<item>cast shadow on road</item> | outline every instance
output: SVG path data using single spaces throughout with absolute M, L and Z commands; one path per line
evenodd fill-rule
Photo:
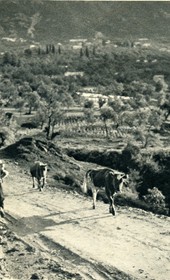
M 84 221 L 105 219 L 112 216 L 110 214 L 100 215 L 95 214 L 83 217 L 79 217 L 72 219 L 67 219 L 57 222 L 53 219 L 48 217 L 53 216 L 55 215 L 53 214 L 48 215 L 44 216 L 40 216 L 36 215 L 35 216 L 25 217 L 18 219 L 13 219 L 8 213 L 8 221 L 11 220 L 11 223 L 10 228 L 15 231 L 18 235 L 23 236 L 31 234 L 39 233 L 47 230 L 49 231 L 54 229 L 55 226 L 57 229 L 57 226 L 71 224 L 75 225 L 79 224 Z
M 92 221 L 100 220 L 106 218 L 111 217 L 111 214 L 107 214 L 103 215 L 99 215 L 101 216 L 93 215 L 85 217 L 78 218 L 74 219 L 70 219 L 66 220 L 56 223 L 57 226 L 67 224 L 80 224 L 81 221 L 87 221 L 94 220 Z
M 67 224 L 73 223 L 77 224 L 82 221 L 89 220 L 96 220 L 105 218 L 110 217 L 112 217 L 113 216 L 109 213 L 103 214 L 105 215 L 100 215 L 99 213 L 95 213 L 92 215 L 90 215 L 76 218 L 72 219 L 67 219 L 60 222 L 56 222 L 56 225 Z M 94 210 L 90 208 L 90 209 L 86 207 L 82 209 L 82 208 L 70 211 L 64 212 L 57 212 L 56 214 L 56 212 L 49 214 L 43 217 L 47 218 L 50 217 L 55 217 L 57 215 L 67 214 L 70 213 L 85 212 L 86 210 L 91 211 L 93 212 Z M 65 217 L 61 218 L 64 219 L 64 218 Z
M 30 234 L 39 233 L 46 230 L 48 227 L 52 227 L 55 226 L 56 222 L 51 219 L 47 219 L 43 217 L 36 215 L 38 216 L 22 217 L 24 218 L 15 219 L 12 217 L 7 213 L 6 216 L 7 216 L 7 220 L 10 222 L 9 225 L 10 229 L 11 229 L 16 232 L 19 236 L 25 236 Z

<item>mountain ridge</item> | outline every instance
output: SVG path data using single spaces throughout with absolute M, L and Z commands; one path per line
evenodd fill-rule
M 62 40 L 69 39 L 76 37 L 83 37 L 85 38 L 94 37 L 96 32 L 102 32 L 107 38 L 126 38 L 131 36 L 136 38 L 141 37 L 147 37 L 158 40 L 162 37 L 170 37 L 170 31 L 168 27 L 170 23 L 170 3 L 166 2 L 158 2 L 142 1 L 137 2 L 129 1 L 125 2 L 121 1 L 64 1 L 30 0 L 29 2 L 25 0 L 0 0 L 0 32 L 1 38 L 5 36 L 14 37 L 23 37 L 29 39 L 33 39 L 41 42 Z

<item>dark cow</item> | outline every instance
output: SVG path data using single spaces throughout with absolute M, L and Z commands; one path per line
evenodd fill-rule
M 4 178 L 8 176 L 8 174 L 9 174 L 7 170 L 5 170 L 5 165 L 0 159 L 0 213 L 1 217 L 4 217 L 4 194 L 2 185 Z
M 109 212 L 113 214 L 114 216 L 116 213 L 114 203 L 114 197 L 117 192 L 121 192 L 122 191 L 122 187 L 128 183 L 128 177 L 129 176 L 124 173 L 107 168 L 104 168 L 100 169 L 96 169 L 88 170 L 85 175 L 84 179 L 83 184 L 81 187 L 83 193 L 87 193 L 87 189 L 91 189 L 93 198 L 93 209 L 95 209 L 96 205 L 96 199 L 98 191 L 103 187 L 105 188 L 105 192 L 109 200 L 109 204 L 110 204 L 109 208 Z M 88 176 L 89 176 L 93 185 L 89 187 L 87 187 L 87 180 Z
M 33 183 L 33 189 L 35 186 L 35 179 L 37 180 L 38 186 L 39 191 L 43 190 L 42 189 L 46 184 L 47 168 L 47 164 L 45 164 L 39 161 L 36 161 L 32 167 L 31 165 L 30 172 L 32 177 Z

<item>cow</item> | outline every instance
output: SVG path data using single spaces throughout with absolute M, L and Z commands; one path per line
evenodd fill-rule
M 35 180 L 37 180 L 38 186 L 39 191 L 43 190 L 42 189 L 46 184 L 47 168 L 47 164 L 45 164 L 39 161 L 36 161 L 30 168 L 30 173 L 32 178 L 33 184 L 33 188 L 35 188 Z
M 9 174 L 9 172 L 5 169 L 5 165 L 2 161 L 1 159 L 0 162 L 0 213 L 1 217 L 4 217 L 5 213 L 4 212 L 4 199 L 5 199 L 2 185 L 4 178 L 6 178 Z
M 123 185 L 127 185 L 128 181 L 128 175 L 124 173 L 108 168 L 103 168 L 99 169 L 91 169 L 87 171 L 84 177 L 83 186 L 82 184 L 81 189 L 83 193 L 87 193 L 88 189 L 91 189 L 92 193 L 93 201 L 93 209 L 97 208 L 96 207 L 96 202 L 97 194 L 102 187 L 105 188 L 105 192 L 108 198 L 109 202 L 109 212 L 113 214 L 112 215 L 116 216 L 116 212 L 114 204 L 114 198 L 115 194 L 122 191 L 122 189 Z M 89 176 L 92 183 L 92 186 L 87 186 L 87 180 Z

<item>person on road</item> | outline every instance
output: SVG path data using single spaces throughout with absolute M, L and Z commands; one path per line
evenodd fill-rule
M 9 174 L 9 172 L 5 169 L 5 165 L 2 161 L 1 159 L 0 161 L 0 213 L 1 217 L 4 217 L 4 196 L 2 184 L 5 177 L 6 178 Z

